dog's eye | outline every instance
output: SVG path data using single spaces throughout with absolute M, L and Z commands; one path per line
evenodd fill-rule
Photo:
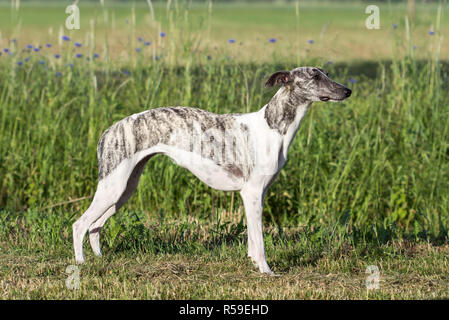
M 313 76 L 313 79 L 316 80 L 320 80 L 321 77 L 320 74 L 317 74 Z

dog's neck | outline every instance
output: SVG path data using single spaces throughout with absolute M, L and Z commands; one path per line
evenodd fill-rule
M 285 136 L 292 130 L 296 133 L 301 120 L 311 103 L 311 102 L 297 95 L 288 87 L 281 87 L 266 106 L 264 109 L 264 117 L 268 125 L 272 129 L 277 130 L 280 134 Z
M 266 106 L 261 111 L 263 112 L 264 118 L 269 127 L 277 131 L 281 136 L 282 142 L 280 151 L 280 155 L 283 159 L 283 163 L 287 158 L 288 150 L 299 128 L 301 121 L 312 102 L 297 96 L 287 87 L 281 87 Z

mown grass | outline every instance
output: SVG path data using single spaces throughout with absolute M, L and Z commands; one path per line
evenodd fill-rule
M 71 218 L 67 213 L 59 212 L 58 218 L 48 217 L 37 211 L 27 213 L 25 220 L 2 213 L 2 232 L 7 231 L 1 241 L 0 294 L 2 298 L 39 299 L 288 299 L 431 299 L 448 297 L 449 281 L 447 274 L 449 247 L 445 245 L 436 246 L 424 241 L 395 240 L 384 244 L 374 241 L 357 241 L 349 234 L 338 232 L 333 228 L 312 228 L 305 226 L 298 228 L 284 228 L 267 227 L 265 234 L 268 260 L 276 276 L 260 275 L 246 256 L 246 237 L 243 226 L 242 212 L 230 213 L 221 212 L 216 219 L 202 220 L 186 217 L 177 220 L 149 217 L 142 213 L 128 211 L 112 219 L 103 232 L 104 257 L 100 259 L 87 252 L 87 262 L 79 267 L 80 289 L 69 289 L 65 282 L 71 274 L 66 272 L 66 268 L 73 264 L 69 231 Z M 370 264 L 379 267 L 379 290 L 367 290 L 365 282 L 368 276 L 366 269 Z
M 275 47 L 291 56 L 286 60 L 275 54 L 263 63 L 240 60 L 235 56 L 249 54 L 244 45 L 211 52 L 196 50 L 197 32 L 186 28 L 190 21 L 177 22 L 172 18 L 165 38 L 158 37 L 149 48 L 136 52 L 138 27 L 131 24 L 126 32 L 130 43 L 114 57 L 112 52 L 114 37 L 109 35 L 99 58 L 93 56 L 98 49 L 95 27 L 86 32 L 82 49 L 73 49 L 74 33 L 71 40 L 35 51 L 25 49 L 23 41 L 10 42 L 11 53 L 0 56 L 0 243 L 0 295 L 5 298 L 290 298 L 447 298 L 447 246 L 449 222 L 449 104 L 448 63 L 441 60 L 444 31 L 418 39 L 427 46 L 425 54 L 417 54 L 411 32 L 391 38 L 394 55 L 387 60 L 329 63 L 330 58 L 301 52 L 279 41 Z M 148 163 L 136 193 L 121 211 L 107 223 L 103 236 L 104 259 L 95 259 L 87 249 L 88 262 L 81 267 L 81 289 L 72 291 L 65 287 L 65 268 L 72 263 L 71 225 L 88 206 L 97 182 L 96 144 L 102 132 L 114 122 L 133 113 L 160 106 L 189 105 L 220 113 L 257 111 L 268 101 L 275 91 L 263 89 L 264 79 L 275 70 L 295 68 L 299 65 L 316 65 L 329 71 L 332 78 L 351 87 L 353 91 L 351 98 L 340 104 L 315 103 L 305 118 L 289 153 L 288 163 L 267 195 L 264 216 L 268 263 L 279 277 L 260 276 L 246 257 L 245 223 L 239 193 L 225 193 L 208 188 L 187 171 L 159 155 Z M 364 283 L 368 264 L 378 266 L 381 273 L 381 289 L 367 291 Z M 152 37 L 162 29 L 156 24 L 150 24 Z M 258 47 L 262 57 L 266 44 Z M 173 17 L 184 12 L 173 9 Z M 62 55 L 58 60 L 53 55 L 56 51 Z M 333 46 L 323 41 L 321 48 Z M 236 9 L 243 17 L 244 7 Z M 83 52 L 83 58 L 74 55 Z

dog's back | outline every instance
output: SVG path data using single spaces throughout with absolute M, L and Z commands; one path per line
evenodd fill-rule
M 117 122 L 105 131 L 99 141 L 97 149 L 99 180 L 101 180 L 110 174 L 123 160 L 128 159 L 138 152 L 160 145 L 169 146 L 192 153 L 211 160 L 229 171 L 236 176 L 248 175 L 248 138 L 249 134 L 248 127 L 237 120 L 241 114 L 217 114 L 196 108 L 184 107 L 164 107 L 149 110 L 132 115 Z

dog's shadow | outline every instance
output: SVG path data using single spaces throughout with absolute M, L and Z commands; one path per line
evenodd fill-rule
M 323 253 L 313 252 L 309 252 L 302 250 L 288 249 L 290 250 L 284 250 L 281 252 L 274 255 L 267 254 L 267 259 L 269 264 L 276 273 L 287 273 L 294 269 L 308 267 L 317 267 L 319 260 L 323 257 Z
M 106 226 L 102 233 L 101 239 L 104 256 L 113 256 L 118 253 L 129 255 L 141 254 L 162 255 L 168 254 L 195 255 L 207 252 L 214 254 L 224 246 L 229 248 L 229 258 L 239 257 L 243 258 L 247 256 L 247 234 L 243 219 L 234 223 L 225 223 L 219 222 L 210 226 L 207 230 L 201 230 L 204 224 L 179 223 L 175 228 L 172 224 L 161 223 L 157 225 L 148 225 L 143 221 L 136 219 L 127 219 L 123 218 Z M 297 268 L 308 267 L 317 267 L 322 259 L 338 259 L 349 254 L 353 247 L 344 243 L 340 245 L 330 245 L 319 235 L 327 234 L 326 230 L 311 231 L 307 229 L 292 233 L 267 232 L 265 236 L 266 250 L 266 256 L 268 263 L 276 273 L 286 273 Z
M 105 254 L 123 253 L 130 252 L 135 253 L 164 254 L 193 254 L 196 252 L 212 251 L 224 245 L 231 247 L 237 247 L 242 245 L 246 245 L 246 236 L 245 232 L 246 228 L 242 221 L 239 223 L 218 223 L 210 227 L 206 232 L 202 230 L 203 225 L 192 225 L 188 223 L 182 223 L 176 226 L 165 225 L 165 222 L 158 225 L 147 225 L 138 221 L 120 221 L 114 222 L 113 217 L 110 225 L 105 225 L 105 229 L 102 231 L 101 244 Z

